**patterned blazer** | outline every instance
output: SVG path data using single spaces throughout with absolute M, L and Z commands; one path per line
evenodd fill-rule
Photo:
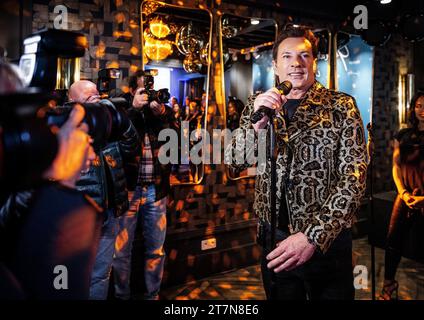
M 276 143 L 278 149 L 277 164 L 277 206 L 276 211 L 278 215 L 281 200 L 286 201 L 289 212 L 290 233 L 303 232 L 324 254 L 342 229 L 351 227 L 353 218 L 359 206 L 365 191 L 367 164 L 367 154 L 362 120 L 354 98 L 346 94 L 327 89 L 316 80 L 304 97 L 287 127 L 282 114 L 277 116 Z M 238 172 L 250 166 L 247 162 L 241 163 L 236 160 L 236 155 L 242 152 L 249 154 L 258 150 L 257 135 L 246 135 L 248 129 L 253 130 L 250 119 L 256 94 L 249 98 L 240 120 L 240 130 L 234 133 L 231 142 L 226 149 L 226 163 Z M 267 160 L 264 172 L 256 176 L 254 210 L 260 221 L 270 221 L 270 164 Z M 245 135 L 249 139 L 255 139 L 256 143 L 245 142 Z

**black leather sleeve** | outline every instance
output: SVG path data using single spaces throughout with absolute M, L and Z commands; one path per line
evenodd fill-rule
M 20 220 L 27 215 L 30 206 L 33 200 L 34 194 L 34 190 L 30 190 L 26 191 L 22 191 L 10 194 L 2 205 L 0 209 L 0 230 L 3 230 L 7 228 L 11 225 L 16 223 Z
M 140 138 L 135 127 L 134 126 L 131 121 L 129 128 L 123 135 L 122 138 L 119 142 L 120 149 L 122 157 L 125 159 L 131 159 L 140 153 L 141 144 L 140 143 Z

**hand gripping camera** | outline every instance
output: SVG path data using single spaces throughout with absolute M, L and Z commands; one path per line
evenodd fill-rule
M 153 101 L 155 101 L 159 103 L 168 103 L 170 96 L 169 90 L 165 88 L 157 90 L 157 91 L 153 89 L 154 85 L 154 78 L 152 70 L 146 70 L 148 71 L 144 71 L 143 80 L 144 78 L 144 84 L 145 90 L 142 91 L 141 94 L 147 94 L 149 103 Z

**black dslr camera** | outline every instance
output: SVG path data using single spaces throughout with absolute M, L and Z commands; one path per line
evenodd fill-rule
M 152 72 L 149 70 L 144 72 L 144 77 L 143 75 L 145 91 L 144 89 L 141 93 L 142 95 L 143 93 L 148 95 L 148 102 L 156 101 L 156 102 L 165 104 L 169 102 L 170 96 L 169 90 L 165 88 L 157 90 L 157 91 L 153 89 L 154 85 L 154 78 Z
M 85 110 L 85 116 L 82 122 L 87 124 L 89 129 L 88 133 L 93 139 L 93 146 L 95 150 L 99 150 L 108 143 L 120 140 L 123 134 L 127 131 L 130 126 L 130 121 L 125 110 L 128 103 L 124 98 L 101 99 L 98 103 L 81 103 Z M 46 114 L 47 124 L 50 126 L 56 126 L 61 127 L 66 121 L 75 103 L 68 103 L 63 106 L 52 109 L 47 109 Z
M 4 95 L 0 95 L 0 185 L 11 191 L 32 188 L 36 184 L 41 181 L 42 174 L 52 163 L 58 151 L 58 144 L 57 137 L 47 125 L 45 119 L 37 113 L 40 108 L 48 103 L 50 97 L 34 89 L 26 89 L 26 92 L 16 93 Z
M 98 73 L 97 88 L 101 96 L 110 97 L 114 91 L 116 94 L 116 79 L 119 79 L 121 75 L 121 71 L 119 69 L 115 68 L 108 68 L 104 69 L 100 69 Z
M 43 172 L 51 165 L 58 151 L 58 139 L 50 127 L 55 126 L 60 127 L 66 122 L 73 107 L 73 103 L 53 108 L 49 106 L 49 101 L 54 100 L 54 96 L 30 88 L 23 92 L 5 95 L 0 95 L 0 183 L 7 186 L 9 190 L 17 190 L 31 188 L 41 181 Z M 94 103 L 87 103 L 81 104 L 85 110 L 85 115 L 83 122 L 87 124 L 89 129 L 89 134 L 94 140 L 93 145 L 94 149 L 99 150 L 109 142 L 121 140 L 122 135 L 129 129 L 130 121 L 125 110 L 127 103 L 124 98 L 114 98 Z

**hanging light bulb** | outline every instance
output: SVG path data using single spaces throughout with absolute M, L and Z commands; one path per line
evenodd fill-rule
M 173 51 L 171 42 L 167 40 L 160 40 L 156 39 L 147 32 L 145 30 L 144 35 L 145 40 L 144 47 L 144 52 L 149 59 L 157 61 L 162 60 L 168 57 Z
M 165 38 L 170 32 L 170 28 L 161 18 L 157 17 L 155 17 L 150 21 L 149 28 L 151 33 L 156 37 L 160 39 Z

